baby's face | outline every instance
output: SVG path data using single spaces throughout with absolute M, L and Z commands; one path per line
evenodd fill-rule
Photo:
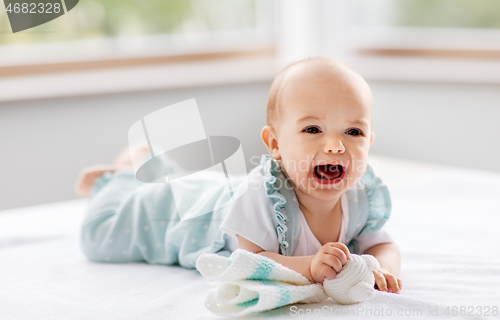
M 324 200 L 335 199 L 341 194 L 354 186 L 366 170 L 369 148 L 372 138 L 372 99 L 370 91 L 364 80 L 346 69 L 338 73 L 316 63 L 315 66 L 302 67 L 292 70 L 281 94 L 279 122 L 275 128 L 277 144 L 273 157 L 279 161 L 286 175 L 291 179 L 296 191 Z M 335 165 L 340 164 L 342 168 Z

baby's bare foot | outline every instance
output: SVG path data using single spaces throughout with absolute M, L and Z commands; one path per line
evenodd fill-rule
M 84 168 L 80 173 L 75 184 L 75 189 L 76 193 L 80 196 L 85 197 L 90 195 L 90 191 L 96 179 L 101 176 L 107 171 L 112 172 L 121 169 L 114 165 L 96 165 Z
M 140 163 L 146 154 L 150 152 L 147 142 L 139 142 L 129 147 L 124 148 L 115 159 L 112 165 L 96 165 L 84 168 L 80 173 L 75 184 L 75 190 L 78 196 L 89 196 L 90 192 L 95 180 L 106 172 L 108 171 L 113 172 L 117 170 L 134 170 L 133 163 Z
M 113 163 L 116 166 L 121 169 L 133 170 L 133 163 L 140 164 L 145 155 L 150 152 L 147 142 L 140 142 L 128 147 L 124 148 L 115 159 Z

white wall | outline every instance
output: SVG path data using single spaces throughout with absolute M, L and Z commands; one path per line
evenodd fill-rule
M 374 129 L 376 135 L 372 151 L 384 155 L 443 164 L 500 172 L 500 85 L 392 82 L 377 82 L 370 82 L 375 101 L 375 110 Z
M 127 145 L 127 132 L 129 127 L 142 116 L 173 103 L 196 97 L 208 135 L 229 135 L 240 139 L 247 161 L 247 169 L 251 170 L 254 165 L 250 163 L 250 156 L 263 154 L 266 150 L 260 139 L 260 130 L 265 123 L 265 110 L 270 82 L 121 94 L 115 94 L 28 101 L 4 102 L 0 104 L 0 161 L 2 169 L 0 180 L 0 209 L 74 199 L 73 184 L 81 168 L 98 163 L 109 163 L 121 149 Z M 370 81 L 375 101 L 374 129 L 376 136 L 371 149 L 372 153 L 396 157 L 500 172 L 498 165 L 500 158 L 499 138 L 500 102 L 500 85 L 392 82 Z
M 270 84 L 266 83 L 183 89 L 168 91 L 154 91 L 139 93 L 116 94 L 28 101 L 6 102 L 0 103 L 0 158 L 2 170 L 0 182 L 0 209 L 31 205 L 75 198 L 73 186 L 79 172 L 83 167 L 101 163 L 110 163 L 121 149 L 128 145 L 128 129 L 135 121 L 154 111 L 180 101 L 196 98 L 207 135 L 229 135 L 240 139 L 247 161 L 247 168 L 251 165 L 249 161 L 250 155 L 265 153 L 265 145 L 259 140 L 260 130 L 265 123 L 265 114 L 267 94 Z

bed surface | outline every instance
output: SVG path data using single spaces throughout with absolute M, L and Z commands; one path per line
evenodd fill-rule
M 320 304 L 292 305 L 257 315 L 256 318 L 305 318 L 321 316 L 338 316 L 340 312 L 353 317 L 378 318 L 391 312 L 393 318 L 409 318 L 439 314 L 444 317 L 447 306 L 450 318 L 498 318 L 500 303 L 500 251 L 498 231 L 500 226 L 500 174 L 453 167 L 446 167 L 377 156 L 369 156 L 375 172 L 390 189 L 393 205 L 392 215 L 387 228 L 400 247 L 402 254 L 402 273 L 403 289 L 400 295 L 378 292 L 373 300 L 353 306 L 339 306 L 330 299 Z M 2 211 L 0 215 L 0 319 L 222 319 L 206 311 L 204 305 L 205 297 L 211 286 L 197 271 L 173 266 L 150 265 L 144 263 L 122 264 L 89 262 L 79 249 L 79 231 L 86 199 Z

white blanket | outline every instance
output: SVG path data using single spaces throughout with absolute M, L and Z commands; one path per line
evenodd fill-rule
M 486 319 L 492 319 L 500 306 L 500 250 L 497 233 L 500 223 L 500 175 L 494 173 L 428 165 L 372 156 L 374 170 L 388 186 L 392 196 L 393 210 L 388 228 L 402 250 L 402 273 L 403 288 L 400 295 L 378 292 L 372 300 L 351 306 L 342 306 L 329 299 L 317 304 L 295 304 L 264 313 L 259 317 L 300 318 L 342 314 L 380 319 L 389 314 L 403 318 L 440 314 L 471 319 L 481 315 Z M 144 263 L 124 264 L 95 263 L 87 260 L 79 250 L 79 231 L 85 199 L 0 212 L 0 319 L 222 319 L 205 309 L 204 302 L 211 287 L 198 271 L 172 266 L 149 265 Z
M 212 284 L 217 287 L 210 291 L 205 302 L 207 309 L 217 315 L 230 316 L 241 316 L 273 309 L 293 303 L 318 303 L 323 301 L 328 297 L 322 285 L 317 283 L 313 284 L 304 276 L 266 257 L 237 248 L 228 258 L 212 253 L 204 253 L 196 260 L 196 269 Z

